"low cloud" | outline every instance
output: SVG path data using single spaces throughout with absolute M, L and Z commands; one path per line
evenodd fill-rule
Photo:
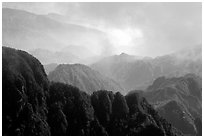
M 3 3 L 3 7 L 15 8 L 25 10 L 39 14 L 57 13 L 62 15 L 66 17 L 67 21 L 97 29 L 105 33 L 106 35 L 106 39 L 100 39 L 104 41 L 97 41 L 104 45 L 99 47 L 101 53 L 105 52 L 106 53 L 117 54 L 121 52 L 126 52 L 130 54 L 134 54 L 148 56 L 156 56 L 165 54 L 170 53 L 174 51 L 188 47 L 192 47 L 202 42 L 202 3 L 179 3 L 174 3 Z M 111 50 L 108 52 L 106 51 Z

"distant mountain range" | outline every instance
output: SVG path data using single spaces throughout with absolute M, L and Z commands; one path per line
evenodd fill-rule
M 201 45 L 198 46 L 192 49 L 188 49 L 171 54 L 155 58 L 141 57 L 132 56 L 124 53 L 119 55 L 108 57 L 105 58 L 91 65 L 92 68 L 100 72 L 100 73 L 110 77 L 115 80 L 118 81 L 125 90 L 128 91 L 136 89 L 143 89 L 143 90 L 149 86 L 154 80 L 155 79 L 162 76 L 172 77 L 177 76 L 182 76 L 188 73 L 193 73 L 197 75 L 202 76 L 202 52 Z
M 72 85 L 79 88 L 81 90 L 91 94 L 92 93 L 95 91 L 100 90 L 105 90 L 112 91 L 116 92 L 119 91 L 123 92 L 123 88 L 116 82 L 107 77 L 106 77 L 102 75 L 98 72 L 85 65 L 79 64 L 60 64 L 53 71 L 49 73 L 48 77 L 50 81 L 59 82 L 60 82 Z
M 154 135 L 158 136 L 165 135 L 182 135 L 182 133 L 175 128 L 158 114 L 146 100 L 145 98 L 138 93 L 132 93 L 125 96 L 121 95 L 119 92 L 115 93 L 106 90 L 94 92 L 94 93 L 90 95 L 80 90 L 76 87 L 62 83 L 49 82 L 47 76 L 41 63 L 36 58 L 24 51 L 12 49 L 13 48 L 3 47 L 2 50 L 2 135 L 23 136 L 27 135 L 36 136 L 53 135 L 57 136 L 61 135 L 74 136 L 78 135 L 83 136 L 101 136 L 110 135 L 114 136 L 118 135 L 127 136 L 133 135 L 150 136 Z M 71 69 L 80 67 L 76 71 L 84 70 L 89 72 L 86 66 L 74 65 Z M 64 67 L 64 65 L 59 65 L 56 69 L 60 69 Z
M 151 104 L 153 104 L 157 111 L 165 118 L 175 126 L 183 133 L 186 135 L 201 135 L 201 128 L 202 112 L 202 70 L 202 49 L 200 44 L 197 47 L 190 49 L 183 50 L 178 52 L 163 56 L 154 58 L 145 58 L 133 56 L 123 53 L 122 54 L 105 58 L 100 61 L 95 63 L 91 65 L 92 68 L 99 71 L 101 73 L 108 76 L 117 81 L 122 85 L 126 92 L 130 91 L 130 93 L 136 89 L 141 89 L 145 90 L 144 95 Z
M 3 45 L 7 45 L 13 47 L 25 50 L 36 56 L 43 64 L 48 64 L 57 61 L 58 64 L 63 63 L 79 62 L 81 60 L 86 62 L 86 58 L 88 58 L 98 55 L 93 52 L 94 45 L 104 44 L 107 38 L 105 37 L 103 32 L 95 29 L 73 24 L 71 23 L 63 22 L 60 20 L 54 19 L 49 17 L 49 15 L 39 15 L 28 12 L 21 10 L 12 9 L 6 8 L 2 8 L 2 41 Z M 88 46 L 92 44 L 92 49 L 88 49 L 87 45 Z

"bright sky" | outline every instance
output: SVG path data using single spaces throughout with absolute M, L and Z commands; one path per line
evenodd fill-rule
M 66 16 L 69 21 L 78 24 L 91 27 L 99 30 L 105 32 L 112 47 L 110 48 L 114 54 L 118 54 L 124 52 L 129 54 L 133 54 L 145 56 L 156 56 L 165 54 L 169 53 L 188 47 L 192 47 L 196 45 L 201 44 L 202 40 L 202 3 L 3 3 L 3 7 L 7 7 L 11 8 L 20 9 L 39 14 L 57 13 Z

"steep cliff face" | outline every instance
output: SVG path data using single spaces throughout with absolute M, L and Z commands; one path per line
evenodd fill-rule
M 2 49 L 2 107 L 2 111 L 3 129 L 2 131 L 3 135 L 50 135 L 49 127 L 46 121 L 47 115 L 46 117 L 47 112 L 46 103 L 46 97 L 48 93 L 49 83 L 47 77 L 41 64 L 37 59 L 27 53 L 23 51 L 13 49 L 4 47 Z

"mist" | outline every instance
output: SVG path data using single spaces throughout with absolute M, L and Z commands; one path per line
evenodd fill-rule
M 2 100 L 2 135 L 21 136 L 27 135 L 32 136 L 136 136 L 202 136 L 202 2 L 178 2 L 174 3 L 146 2 L 80 2 L 58 2 L 54 3 L 40 2 L 36 3 L 32 2 L 3 2 L 2 7 Z
M 83 58 L 87 58 L 99 56 L 103 57 L 122 53 L 126 53 L 132 55 L 154 57 L 160 56 L 181 50 L 187 48 L 192 48 L 201 43 L 202 13 L 202 4 L 197 2 L 198 3 L 3 3 L 3 8 L 9 8 L 27 11 L 34 14 L 46 17 L 55 21 L 60 22 L 60 26 L 68 25 L 67 30 L 62 27 L 61 31 L 57 30 L 59 25 L 49 29 L 49 36 L 52 39 L 51 44 L 37 39 L 37 43 L 30 41 L 28 43 L 33 43 L 31 48 L 20 44 L 14 47 L 31 51 L 40 48 L 53 51 L 61 51 L 75 45 L 78 47 L 83 47 L 86 49 Z M 49 24 L 49 22 L 45 22 L 44 25 Z M 42 47 L 41 43 L 44 44 Z

